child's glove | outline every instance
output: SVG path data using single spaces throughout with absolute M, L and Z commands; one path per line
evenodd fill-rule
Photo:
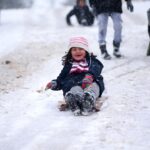
M 129 12 L 133 12 L 134 8 L 132 3 L 131 0 L 128 0 L 127 3 L 127 9 L 131 11 Z
M 56 81 L 52 81 L 50 82 L 46 85 L 46 86 L 45 90 L 52 89 L 56 88 L 57 84 L 57 82 Z
M 89 85 L 93 83 L 93 79 L 94 80 L 92 75 L 88 74 L 87 73 L 82 81 L 82 88 L 84 89 L 89 86 Z

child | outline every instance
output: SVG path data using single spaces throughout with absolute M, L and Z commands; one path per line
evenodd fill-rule
M 75 15 L 79 24 L 85 26 L 89 26 L 93 25 L 94 21 L 94 17 L 90 10 L 89 9 L 89 8 L 86 4 L 85 0 L 77 0 L 77 3 L 74 7 L 67 15 L 66 20 L 67 24 L 71 26 L 72 24 L 70 20 L 70 18 L 74 15 Z
M 74 37 L 70 39 L 70 40 L 68 53 L 63 57 L 63 63 L 64 67 L 59 75 L 56 80 L 53 80 L 47 84 L 46 89 L 59 90 L 63 90 L 63 94 L 65 98 L 65 100 L 71 110 L 74 114 L 75 115 L 89 115 L 93 110 L 95 103 L 96 99 L 101 96 L 104 90 L 103 76 L 102 78 L 101 73 L 103 66 L 103 64 L 97 59 L 92 55 L 89 53 L 89 49 L 87 40 L 83 37 Z

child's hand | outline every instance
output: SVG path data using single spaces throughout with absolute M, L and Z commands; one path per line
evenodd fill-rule
M 46 85 L 46 86 L 45 90 L 52 89 L 56 88 L 57 84 L 57 82 L 56 81 L 52 81 L 50 82 Z
M 93 79 L 94 80 L 92 75 L 88 74 L 86 75 L 85 75 L 84 79 L 82 81 L 82 88 L 84 89 L 89 86 L 89 85 L 93 83 Z

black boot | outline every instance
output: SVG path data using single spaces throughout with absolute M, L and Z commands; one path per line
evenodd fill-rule
M 72 94 L 73 93 L 67 93 L 65 97 L 66 102 L 69 106 L 69 107 L 75 116 L 77 116 L 81 114 L 80 105 L 79 106 L 79 101 L 81 101 L 80 98 L 81 100 L 80 96 Z
M 73 94 L 71 93 L 67 93 L 67 96 L 66 94 L 65 99 L 67 103 L 68 104 L 70 109 L 73 111 L 77 109 L 78 107 L 76 100 Z
M 84 99 L 82 105 L 83 103 L 83 106 L 82 115 L 87 116 L 91 114 L 93 112 L 94 108 L 94 97 L 88 93 L 85 93 L 84 95 Z
M 111 58 L 111 57 L 108 53 L 106 49 L 106 45 L 104 44 L 105 45 L 100 45 L 101 54 L 102 54 L 104 59 L 106 60 L 110 60 Z
M 114 48 L 113 55 L 117 58 L 123 57 L 122 56 L 119 50 L 120 46 L 120 43 L 113 41 L 113 46 Z

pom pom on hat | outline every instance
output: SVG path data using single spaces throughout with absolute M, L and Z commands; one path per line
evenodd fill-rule
M 81 36 L 77 37 L 72 37 L 69 42 L 69 48 L 68 46 L 69 50 L 74 47 L 77 47 L 82 48 L 88 52 L 89 52 L 89 47 L 87 39 Z

